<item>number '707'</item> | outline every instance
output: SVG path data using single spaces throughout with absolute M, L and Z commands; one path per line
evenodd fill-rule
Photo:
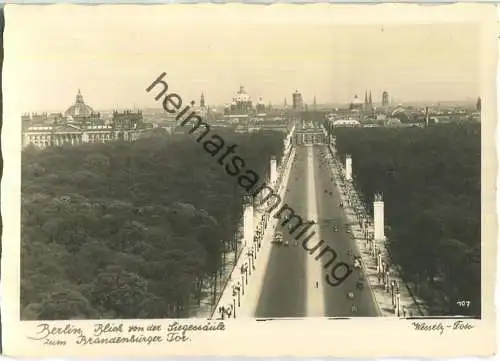
M 467 300 L 468 301 L 458 300 L 460 301 L 456 301 L 456 304 L 460 307 L 464 307 L 469 308 L 471 303 L 471 302 Z

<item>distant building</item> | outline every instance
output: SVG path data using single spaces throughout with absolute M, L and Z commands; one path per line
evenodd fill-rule
M 206 106 L 204 94 L 202 93 L 200 97 L 200 100 L 199 107 L 194 107 L 194 109 L 198 115 L 199 115 L 203 118 L 206 119 L 210 112 L 210 110 L 208 106 Z
M 480 122 L 481 120 L 481 112 L 473 112 L 471 115 L 471 120 L 476 122 Z
M 340 119 L 332 122 L 332 125 L 335 127 L 356 127 L 360 126 L 360 122 L 356 120 L 352 119 Z
M 257 127 L 259 123 L 268 118 L 272 108 L 271 103 L 267 106 L 261 95 L 254 106 L 251 97 L 246 92 L 243 86 L 241 86 L 238 92 L 233 96 L 231 104 L 226 104 L 224 108 L 224 119 L 228 124 L 241 125 L 237 128 L 238 132 L 243 132 L 242 128 L 246 127 L 249 129 L 252 127 Z
M 292 95 L 293 106 L 293 110 L 302 111 L 304 107 L 303 102 L 302 95 L 296 90 Z
M 91 107 L 84 103 L 80 90 L 78 92 L 75 103 L 65 111 L 64 116 L 59 113 L 53 113 L 49 116 L 44 112 L 41 116 L 36 114 L 31 116 L 23 114 L 21 118 L 26 125 L 23 130 L 23 146 L 33 145 L 39 148 L 44 148 L 52 146 L 60 146 L 66 144 L 74 145 L 78 144 L 100 142 L 108 142 L 117 140 L 132 141 L 138 138 L 143 130 L 148 128 L 152 128 L 152 124 L 148 124 L 143 122 L 142 112 L 136 111 L 113 112 L 111 122 L 106 125 L 99 112 L 95 112 Z
M 356 94 L 349 105 L 349 110 L 353 110 L 362 111 L 363 109 L 363 101 L 360 100 Z
M 259 97 L 259 99 L 256 104 L 256 116 L 262 118 L 266 116 L 267 115 L 267 111 L 266 106 L 264 102 L 262 97 Z
M 65 118 L 71 121 L 82 124 L 92 124 L 101 123 L 101 114 L 94 112 L 94 110 L 84 102 L 83 97 L 79 89 L 74 104 L 67 109 L 64 114 Z
M 240 86 L 240 88 L 234 96 L 233 96 L 231 105 L 229 107 L 229 111 L 230 115 L 249 115 L 252 110 L 252 101 L 250 97 L 246 92 L 243 86 Z
M 143 119 L 142 112 L 138 111 L 134 112 L 134 111 L 127 110 L 122 112 L 114 111 L 112 117 L 112 124 L 114 129 L 119 130 L 128 130 L 139 129 L 143 128 Z
M 352 118 L 355 120 L 360 122 L 364 120 L 364 109 L 365 105 L 364 103 L 356 94 L 349 104 L 348 108 L 349 112 L 347 116 L 349 120 L 350 119 Z
M 200 106 L 201 108 L 205 108 L 205 100 L 204 95 L 202 92 L 200 99 Z
M 254 112 L 251 98 L 246 92 L 243 86 L 240 86 L 240 88 L 233 97 L 230 105 L 226 105 L 224 109 L 224 115 L 225 119 L 229 121 L 229 123 L 237 124 L 242 122 L 247 123 L 250 117 Z
M 389 107 L 389 95 L 387 91 L 384 91 L 382 94 L 382 107 L 386 109 Z

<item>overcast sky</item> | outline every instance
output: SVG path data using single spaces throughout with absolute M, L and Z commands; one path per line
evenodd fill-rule
M 186 5 L 173 7 L 144 6 L 140 7 L 75 6 L 67 7 L 50 6 L 6 9 L 5 62 L 10 70 L 6 75 L 9 89 L 15 96 L 17 108 L 23 111 L 64 111 L 74 100 L 76 92 L 80 88 L 87 104 L 97 109 L 159 106 L 145 89 L 161 72 L 166 71 L 170 90 L 178 93 L 185 99 L 198 101 L 202 90 L 209 104 L 219 105 L 228 103 L 241 84 L 254 100 L 261 95 L 266 103 L 282 104 L 285 97 L 290 105 L 292 92 L 299 89 L 306 103 L 312 103 L 314 95 L 318 103 L 350 101 L 356 93 L 362 99 L 366 90 L 372 91 L 373 102 L 379 102 L 383 89 L 399 101 L 438 101 L 461 100 L 478 97 L 480 90 L 480 52 L 479 29 L 472 23 L 402 25 L 382 21 L 375 25 L 350 25 L 324 8 L 299 6 L 292 8 L 249 6 L 242 12 L 229 6 L 196 7 Z

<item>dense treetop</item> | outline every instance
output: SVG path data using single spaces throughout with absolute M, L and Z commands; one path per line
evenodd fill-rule
M 415 286 L 416 293 L 428 301 L 434 314 L 480 314 L 481 300 L 481 133 L 480 124 L 449 124 L 424 128 L 381 128 L 335 129 L 337 149 L 344 160 L 345 154 L 352 154 L 355 184 L 365 198 L 367 206 L 371 210 L 374 192 L 383 192 L 386 222 L 388 226 L 389 248 L 395 262 L 401 266 L 404 278 Z M 458 307 L 456 301 L 471 301 L 470 308 Z
M 22 319 L 153 318 L 185 316 L 189 305 L 199 297 L 202 283 L 218 270 L 223 250 L 232 239 L 241 217 L 243 189 L 237 185 L 237 177 L 230 177 L 218 162 L 188 135 L 168 135 L 160 132 L 132 143 L 120 142 L 48 148 L 42 152 L 29 147 L 22 153 L 22 216 L 21 303 Z M 283 133 L 270 132 L 240 135 L 218 133 L 229 144 L 237 144 L 236 152 L 263 180 L 267 175 L 271 155 L 281 156 Z

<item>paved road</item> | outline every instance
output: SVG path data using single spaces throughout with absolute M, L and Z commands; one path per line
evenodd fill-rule
M 306 292 L 305 268 L 308 254 L 301 248 L 294 246 L 294 240 L 287 230 L 282 230 L 285 241 L 289 241 L 292 247 L 283 247 L 274 245 L 271 251 L 263 284 L 256 311 L 255 317 L 271 318 L 280 317 L 306 317 L 306 300 L 304 296 Z M 306 215 L 306 205 L 305 201 L 306 193 L 304 173 L 307 161 L 305 148 L 297 148 L 295 162 L 290 174 L 288 186 L 290 190 L 286 195 L 284 201 L 300 215 Z
M 295 165 L 292 170 L 285 200 L 304 220 L 317 217 L 318 226 L 314 227 L 316 240 L 311 239 L 311 245 L 317 244 L 320 239 L 324 240 L 323 248 L 326 244 L 339 255 L 332 266 L 326 269 L 322 268 L 328 260 L 326 255 L 318 261 L 314 259 L 319 250 L 311 256 L 303 249 L 301 241 L 296 247 L 294 237 L 289 235 L 287 230 L 283 230 L 284 239 L 289 241 L 290 247 L 273 246 L 255 314 L 257 318 L 299 317 L 323 316 L 332 317 L 377 316 L 377 307 L 368 288 L 360 291 L 355 288 L 359 275 L 353 272 L 341 285 L 334 287 L 325 282 L 325 277 L 338 262 L 352 263 L 353 256 L 357 251 L 351 235 L 344 230 L 346 220 L 343 210 L 339 205 L 340 196 L 331 179 L 331 173 L 326 164 L 325 156 L 327 149 L 323 145 L 313 147 L 298 147 Z M 336 274 L 340 278 L 345 272 L 345 267 L 339 267 Z M 349 300 L 346 294 L 351 291 L 355 293 L 355 301 Z M 357 313 L 352 313 L 351 307 L 354 302 L 357 306 Z M 334 233 L 333 224 L 338 224 L 339 231 Z M 308 195 L 315 193 L 315 199 L 308 199 Z M 317 280 L 320 286 L 314 285 Z M 308 184 L 311 180 L 315 184 Z
M 359 255 L 353 236 L 349 233 L 347 233 L 344 227 L 347 223 L 344 211 L 339 205 L 341 201 L 339 192 L 331 180 L 332 176 L 325 161 L 316 163 L 315 172 L 316 185 L 320 218 L 320 230 L 322 238 L 328 243 L 329 247 L 335 250 L 338 255 L 338 260 L 348 263 L 353 264 L 353 255 Z M 355 271 L 342 283 L 335 288 L 327 284 L 324 286 L 325 308 L 326 316 L 334 317 L 347 316 L 353 316 L 351 312 L 352 301 L 347 299 L 346 294 L 351 291 L 355 293 L 355 302 L 357 306 L 357 316 L 368 317 L 377 316 L 378 309 L 372 294 L 368 287 L 362 290 L 355 288 L 360 275 L 360 271 Z M 327 148 L 314 148 L 315 159 L 326 159 L 322 154 L 326 154 Z M 343 268 L 338 268 L 338 274 L 340 278 L 344 273 Z M 339 225 L 337 233 L 333 229 L 333 223 Z M 325 189 L 328 193 L 324 193 Z

